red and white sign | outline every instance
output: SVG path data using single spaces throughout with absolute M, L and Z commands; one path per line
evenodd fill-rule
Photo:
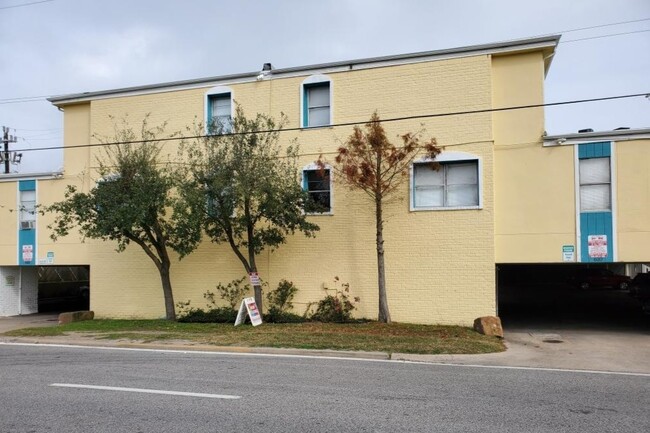
M 248 298 L 243 298 L 234 326 L 238 326 L 244 322 L 246 314 L 247 313 L 250 318 L 252 326 L 257 326 L 262 324 L 262 317 L 259 311 L 253 296 Z
M 590 258 L 606 258 L 608 254 L 607 237 L 606 235 L 588 235 L 588 254 Z
M 258 272 L 250 272 L 249 274 L 249 278 L 251 285 L 256 286 L 262 285 L 261 284 L 260 278 Z
M 31 262 L 33 259 L 33 245 L 23 245 L 22 248 L 22 258 L 23 262 Z

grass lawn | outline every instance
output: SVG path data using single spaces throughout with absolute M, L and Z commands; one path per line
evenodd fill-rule
M 42 328 L 29 328 L 7 332 L 5 336 L 39 337 L 72 335 L 100 339 L 124 339 L 142 342 L 162 342 L 172 340 L 183 340 L 192 343 L 225 346 L 350 350 L 428 354 L 470 354 L 499 352 L 505 349 L 502 341 L 495 337 L 487 337 L 465 327 L 403 324 L 399 323 L 385 324 L 374 322 L 339 324 L 311 322 L 292 324 L 264 324 L 255 328 L 249 325 L 235 327 L 231 324 L 178 323 L 161 320 L 93 320 Z

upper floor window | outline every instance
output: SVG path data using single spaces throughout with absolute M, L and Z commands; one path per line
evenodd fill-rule
M 303 82 L 301 90 L 302 96 L 302 127 L 314 127 L 330 125 L 332 123 L 331 96 L 331 82 L 329 78 L 323 75 L 315 75 L 308 78 Z
M 480 168 L 479 159 L 475 156 L 458 152 L 443 152 L 435 161 L 439 164 L 434 165 L 431 161 L 418 161 L 413 164 L 411 187 L 412 192 L 411 201 L 411 210 L 460 209 L 481 208 Z
M 229 87 L 217 86 L 206 93 L 206 128 L 208 133 L 215 134 L 229 133 L 232 132 L 232 112 L 233 108 L 232 99 L 232 92 Z
M 20 223 L 21 229 L 33 229 L 36 218 L 36 190 L 20 190 Z
M 599 157 L 595 158 L 579 159 L 580 206 L 581 211 L 607 211 L 611 210 L 611 182 L 610 157 Z
M 303 169 L 303 189 L 308 192 L 311 199 L 305 210 L 307 213 L 322 214 L 332 214 L 332 208 L 331 167 L 320 168 L 312 164 Z

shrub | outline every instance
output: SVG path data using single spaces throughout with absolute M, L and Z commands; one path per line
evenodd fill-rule
M 267 313 L 263 317 L 264 321 L 268 323 L 300 323 L 308 321 L 305 317 L 292 313 L 280 310 L 275 307 L 271 307 Z
M 178 322 L 191 323 L 234 323 L 238 312 L 227 306 L 224 307 L 218 307 L 209 309 L 205 311 L 199 308 L 192 309 L 178 318 Z
M 250 286 L 248 284 L 244 284 L 246 277 L 242 277 L 242 278 L 234 280 L 224 286 L 224 285 L 220 283 L 216 286 L 216 290 L 221 298 L 227 302 L 233 310 L 237 309 L 241 301 L 250 290 Z M 216 302 L 214 298 L 215 294 L 209 291 L 204 294 L 204 298 L 212 305 L 215 306 Z
M 283 279 L 279 283 L 277 288 L 269 292 L 266 297 L 268 301 L 269 313 L 273 308 L 280 312 L 285 312 L 292 309 L 293 305 L 292 300 L 299 289 L 291 282 Z
M 351 317 L 352 311 L 356 308 L 354 304 L 361 300 L 357 297 L 353 298 L 353 301 L 350 301 L 349 288 L 349 283 L 339 283 L 339 278 L 335 276 L 335 289 L 329 289 L 325 288 L 325 290 L 333 290 L 335 294 L 327 294 L 326 297 L 318 302 L 315 313 L 311 317 L 312 320 L 324 322 L 337 322 L 341 323 L 351 321 Z

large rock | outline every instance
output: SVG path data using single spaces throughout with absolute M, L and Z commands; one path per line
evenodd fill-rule
M 58 324 L 67 324 L 72 322 L 90 320 L 94 319 L 94 311 L 77 311 L 75 312 L 67 312 L 59 314 L 58 319 Z
M 480 318 L 475 319 L 474 324 L 474 330 L 482 334 L 489 336 L 495 336 L 503 339 L 503 331 L 501 321 L 499 317 L 491 316 L 478 317 Z

